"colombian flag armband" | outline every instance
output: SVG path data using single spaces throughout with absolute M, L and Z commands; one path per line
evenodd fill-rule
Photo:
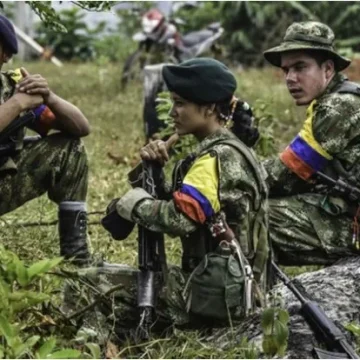
M 219 181 L 218 158 L 207 154 L 196 160 L 184 178 L 181 188 L 173 194 L 175 204 L 178 209 L 188 217 L 197 223 L 203 224 L 206 220 L 208 218 L 212 216 L 220 210 L 219 193 Z

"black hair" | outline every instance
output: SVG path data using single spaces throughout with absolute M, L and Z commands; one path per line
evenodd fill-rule
M 232 111 L 231 99 L 216 104 L 216 110 L 220 119 L 224 120 L 225 122 L 230 121 L 231 115 L 232 115 L 232 125 L 230 129 L 242 142 L 249 147 L 254 146 L 258 139 L 260 135 L 258 129 L 253 126 L 253 114 L 250 107 L 247 103 L 240 100 L 237 101 L 236 106 L 233 112 Z
M 335 57 L 329 52 L 325 50 L 311 49 L 308 49 L 304 50 L 304 52 L 311 57 L 316 61 L 319 67 L 326 61 L 328 60 L 332 60 L 334 62 L 334 66 L 336 70 L 337 68 L 337 63 Z

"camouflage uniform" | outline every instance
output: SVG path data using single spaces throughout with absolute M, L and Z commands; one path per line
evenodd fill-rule
M 1 157 L 0 176 L 0 215 L 10 212 L 28 201 L 48 192 L 49 198 L 57 203 L 64 201 L 82 201 L 86 199 L 88 167 L 87 160 L 84 146 L 79 139 L 60 133 L 54 134 L 37 139 L 24 139 L 26 129 L 21 129 L 12 139 L 15 143 L 16 150 L 13 155 Z M 4 103 L 13 95 L 15 88 L 14 72 L 0 72 L 1 85 L 0 90 L 0 104 Z
M 181 237 L 184 252 L 182 264 L 182 268 L 175 266 L 170 266 L 166 283 L 159 294 L 156 310 L 158 318 L 157 322 L 163 328 L 172 324 L 178 325 L 193 324 L 186 309 L 186 301 L 187 293 L 183 291 L 189 275 L 206 253 L 215 245 L 207 227 L 192 220 L 180 210 L 176 200 L 176 194 L 186 178 L 186 174 L 190 174 L 197 164 L 209 154 L 217 160 L 218 192 L 221 208 L 225 213 L 229 224 L 235 233 L 243 251 L 252 264 L 255 254 L 253 234 L 254 219 L 257 213 L 255 202 L 262 199 L 253 169 L 244 156 L 230 146 L 216 143 L 223 140 L 237 139 L 232 133 L 226 129 L 222 129 L 202 141 L 195 152 L 175 165 L 172 184 L 163 183 L 162 196 L 165 200 L 154 199 L 141 188 L 135 188 L 123 196 L 118 204 L 118 211 L 122 217 L 132 220 L 146 228 L 155 231 Z M 82 275 L 91 279 L 97 284 L 103 293 L 114 284 L 124 284 L 123 290 L 115 293 L 114 307 L 119 328 L 130 328 L 138 324 L 136 302 L 136 275 L 137 270 L 128 268 L 112 269 L 108 267 L 99 269 L 90 269 Z M 108 284 L 103 288 L 104 283 Z
M 354 208 L 347 200 L 330 193 L 326 194 L 320 187 L 305 181 L 301 171 L 312 171 L 310 164 L 317 157 L 321 157 L 322 166 L 317 169 L 336 179 L 341 177 L 356 186 L 360 186 L 359 176 L 360 166 L 360 97 L 352 93 L 337 91 L 346 83 L 344 75 L 337 73 L 321 96 L 311 102 L 307 110 L 307 119 L 299 134 L 277 159 L 264 161 L 265 166 L 269 175 L 268 180 L 270 191 L 269 207 L 270 237 L 279 262 L 285 265 L 330 264 L 342 257 L 359 253 L 354 244 L 357 234 L 353 237 Z M 325 50 L 332 54 L 337 70 L 345 68 L 350 62 L 336 53 L 332 47 L 334 35 L 330 28 L 323 24 L 311 22 L 293 24 L 287 29 L 283 44 L 263 54 L 273 65 L 280 66 L 281 53 L 290 50 L 312 49 Z M 288 158 L 293 156 L 296 145 L 300 140 L 312 156 L 305 165 L 300 153 L 297 170 Z

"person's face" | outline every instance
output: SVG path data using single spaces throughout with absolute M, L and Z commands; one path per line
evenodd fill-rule
M 204 133 L 205 137 L 209 129 L 211 124 L 207 115 L 207 111 L 210 111 L 204 106 L 200 106 L 194 103 L 184 99 L 175 93 L 171 92 L 171 97 L 173 104 L 169 115 L 173 118 L 176 131 L 179 135 L 193 134 L 201 137 Z
M 307 105 L 313 100 L 319 97 L 325 90 L 334 74 L 334 64 L 332 60 L 327 60 L 319 66 L 316 60 L 309 55 L 301 51 L 295 51 L 293 52 L 286 52 L 281 55 L 281 67 L 284 73 L 287 87 L 291 95 L 294 99 L 297 105 Z

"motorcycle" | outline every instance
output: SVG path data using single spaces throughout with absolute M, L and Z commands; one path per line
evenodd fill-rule
M 137 50 L 129 56 L 124 65 L 122 74 L 121 83 L 123 90 L 130 80 L 135 79 L 141 75 L 144 68 L 148 65 L 162 63 L 178 63 L 191 58 L 199 56 L 210 50 L 214 53 L 218 53 L 218 48 L 216 42 L 221 36 L 224 31 L 220 23 L 213 23 L 209 25 L 204 29 L 183 35 L 180 34 L 177 27 L 184 22 L 178 18 L 174 18 L 169 22 L 165 17 L 158 9 L 151 9 L 142 16 L 142 31 L 137 33 L 133 36 L 133 40 L 139 43 Z
M 167 41 L 178 36 L 175 24 L 168 22 L 163 14 L 157 9 L 151 9 L 142 16 L 141 25 L 143 30 L 133 35 L 133 40 L 139 43 L 138 47 L 126 60 L 123 69 L 121 80 L 122 89 L 126 86 L 129 81 L 139 77 L 144 67 L 152 63 L 162 62 L 165 61 L 167 50 Z

